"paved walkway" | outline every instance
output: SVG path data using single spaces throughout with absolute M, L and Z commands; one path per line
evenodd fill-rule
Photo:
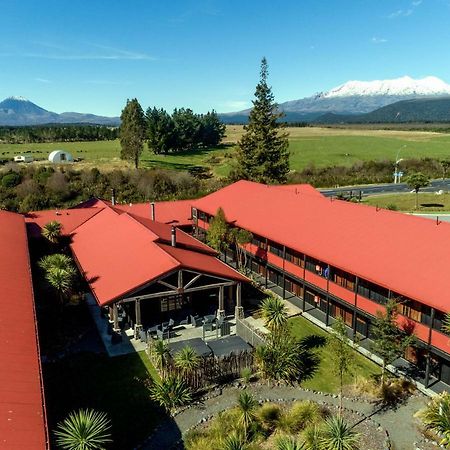
M 379 423 L 389 434 L 395 450 L 415 450 L 419 447 L 414 444 L 422 440 L 418 430 L 417 421 L 413 416 L 415 412 L 423 407 L 427 401 L 426 397 L 419 394 L 411 397 L 403 404 L 394 409 L 384 411 L 369 403 L 357 400 L 344 399 L 343 403 L 345 408 L 359 412 Z M 207 400 L 201 405 L 190 408 L 180 413 L 174 418 L 163 423 L 152 436 L 141 448 L 150 450 L 163 449 L 170 449 L 181 437 L 181 435 L 199 423 L 202 419 L 210 417 L 235 405 L 239 389 L 228 387 L 222 390 L 222 395 Z M 311 400 L 338 406 L 338 398 L 328 395 L 286 386 L 276 387 L 260 385 L 249 389 L 258 400 L 278 401 L 283 400 Z

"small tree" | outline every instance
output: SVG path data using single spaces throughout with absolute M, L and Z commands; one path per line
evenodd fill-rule
M 397 322 L 398 312 L 398 303 L 394 300 L 389 300 L 386 306 L 385 312 L 377 311 L 377 316 L 372 326 L 373 340 L 373 350 L 382 360 L 381 386 L 384 384 L 386 366 L 403 355 L 407 347 L 413 344 L 415 339 L 413 334 L 407 334 L 404 330 L 400 329 Z
M 41 233 L 43 237 L 47 239 L 50 242 L 54 244 L 58 243 L 59 240 L 61 236 L 61 232 L 62 226 L 58 221 L 51 221 L 43 226 Z
M 146 135 L 146 125 L 144 112 L 137 99 L 127 100 L 126 105 L 121 114 L 121 123 L 119 132 L 121 148 L 121 159 L 133 161 L 135 168 L 138 168 L 140 156 L 143 150 L 144 142 Z
M 160 371 L 164 373 L 164 371 L 166 368 L 168 360 L 170 353 L 168 347 L 162 339 L 158 339 L 153 341 L 149 349 L 150 356 L 152 360 L 152 362 L 156 367 Z
M 184 380 L 183 380 L 178 376 L 170 375 L 160 381 L 155 381 L 150 387 L 150 397 L 168 412 L 172 414 L 175 409 L 188 403 L 192 400 L 191 390 Z
M 232 228 L 229 234 L 229 239 L 234 245 L 236 250 L 237 264 L 239 270 L 244 270 L 247 265 L 247 254 L 243 246 L 247 245 L 252 241 L 253 237 L 252 233 L 246 230 L 235 227 L 237 228 Z
M 358 448 L 359 434 L 355 431 L 339 416 L 334 416 L 326 421 L 321 440 L 321 449 L 326 450 L 357 450 Z
M 330 353 L 333 365 L 334 374 L 339 377 L 339 384 L 340 388 L 339 395 L 340 414 L 342 414 L 343 404 L 342 406 L 343 386 L 344 376 L 349 373 L 350 373 L 354 364 L 354 350 L 348 345 L 348 341 L 345 323 L 343 321 L 340 317 L 333 325 L 332 327 L 334 331 L 328 338 L 328 343 L 331 353 Z
M 218 252 L 222 253 L 226 251 L 229 245 L 229 229 L 223 209 L 219 208 L 214 216 L 211 221 L 208 228 L 206 238 L 208 245 L 209 245 Z
M 448 170 L 450 167 L 450 160 L 448 159 L 444 159 L 440 161 L 440 162 L 442 169 L 442 175 L 443 180 L 446 178 Z
M 238 408 L 240 418 L 239 421 L 242 426 L 244 430 L 245 434 L 247 434 L 249 428 L 252 423 L 256 417 L 256 409 L 258 404 L 256 400 L 251 393 L 250 393 L 245 390 L 239 394 L 237 405 L 237 410 Z
M 91 409 L 80 409 L 69 414 L 69 416 L 57 425 L 57 428 L 54 433 L 56 437 L 57 446 L 65 450 L 96 450 L 104 449 L 106 444 L 112 442 L 110 433 L 111 423 L 106 414 L 102 412 L 98 412 Z
M 414 173 L 408 176 L 405 181 L 406 181 L 407 185 L 415 191 L 416 195 L 416 208 L 417 210 L 419 206 L 418 199 L 418 194 L 420 189 L 429 185 L 430 181 L 428 177 L 422 173 L 418 172 L 419 173 Z
M 200 358 L 192 347 L 186 346 L 181 349 L 180 351 L 175 354 L 174 361 L 175 367 L 180 371 L 181 375 L 188 379 L 191 379 L 193 374 L 199 367 L 201 362 Z
M 287 309 L 285 304 L 279 297 L 272 295 L 268 295 L 262 302 L 260 308 L 260 312 L 267 327 L 272 333 L 276 333 L 283 329 L 286 326 L 288 317 Z

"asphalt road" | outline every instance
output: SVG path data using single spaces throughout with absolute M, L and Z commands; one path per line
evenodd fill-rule
M 404 193 L 411 192 L 412 189 L 405 184 L 407 183 L 397 183 L 399 184 L 389 183 L 391 184 L 367 185 L 351 186 L 328 189 L 320 189 L 320 192 L 327 197 L 334 196 L 340 193 L 348 193 L 352 192 L 353 196 L 359 196 L 359 191 L 364 196 L 379 194 L 400 193 Z M 430 185 L 425 188 L 421 188 L 420 192 L 436 192 L 440 190 L 450 191 L 450 179 L 448 178 L 444 180 L 440 179 L 431 181 Z

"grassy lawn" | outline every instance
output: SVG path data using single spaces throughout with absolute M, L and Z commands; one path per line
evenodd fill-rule
M 450 153 L 450 134 L 441 133 L 389 130 L 348 129 L 308 127 L 306 128 L 287 128 L 290 138 L 291 166 L 292 170 L 300 170 L 312 164 L 318 167 L 337 165 L 351 165 L 358 161 L 367 160 L 393 160 L 401 147 L 401 158 L 435 157 L 440 158 L 448 157 Z M 77 158 L 84 160 L 76 165 L 80 167 L 97 165 L 109 170 L 118 167 L 127 167 L 127 163 L 120 160 L 120 145 L 118 140 L 114 141 L 82 142 L 40 144 L 0 144 L 0 158 L 11 158 L 18 153 L 31 152 L 35 158 L 46 158 L 51 151 L 57 149 L 67 149 Z M 242 126 L 228 126 L 223 146 L 219 148 L 194 150 L 175 155 L 154 155 L 146 148 L 142 156 L 142 167 L 146 167 L 185 170 L 193 166 L 209 166 L 217 176 L 224 176 L 228 174 L 233 159 L 234 145 L 243 133 Z
M 133 448 L 150 434 L 158 422 L 163 419 L 164 413 L 149 398 L 148 390 L 141 381 L 156 374 L 145 353 L 141 352 L 114 358 L 109 358 L 104 355 L 86 354 L 78 354 L 54 363 L 48 363 L 44 365 L 44 374 L 47 409 L 49 417 L 49 428 L 50 432 L 55 429 L 56 423 L 62 419 L 71 411 L 75 409 L 90 407 L 107 412 L 112 421 L 114 448 L 124 450 Z
M 320 357 L 320 364 L 316 373 L 312 379 L 306 381 L 302 384 L 304 388 L 316 390 L 324 392 L 337 393 L 339 388 L 339 382 L 338 377 L 334 375 L 331 360 L 331 351 L 327 344 L 317 350 Z M 354 367 L 352 368 L 351 375 L 346 376 L 345 381 L 346 384 L 351 384 L 357 375 L 367 377 L 380 372 L 379 366 L 355 351 Z M 303 317 L 296 317 L 290 320 L 291 329 L 294 336 L 301 338 L 312 335 L 325 336 L 329 334 Z
M 419 193 L 419 210 L 416 210 L 416 198 L 415 193 L 405 193 L 403 194 L 393 194 L 381 195 L 369 197 L 363 201 L 366 204 L 383 208 L 393 207 L 400 211 L 425 213 L 430 212 L 450 212 L 450 194 L 446 193 L 439 195 L 432 193 Z

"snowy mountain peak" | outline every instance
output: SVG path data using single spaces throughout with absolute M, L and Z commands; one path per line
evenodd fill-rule
M 348 97 L 353 96 L 382 96 L 386 95 L 393 96 L 405 96 L 410 95 L 419 96 L 450 95 L 450 85 L 438 78 L 433 76 L 428 76 L 421 79 L 414 79 L 408 76 L 404 76 L 399 78 L 387 80 L 361 81 L 353 80 L 345 83 L 324 93 L 320 94 L 316 97 L 323 98 Z
M 11 96 L 6 99 L 8 100 L 12 100 L 28 102 L 29 100 L 26 98 L 22 96 Z

